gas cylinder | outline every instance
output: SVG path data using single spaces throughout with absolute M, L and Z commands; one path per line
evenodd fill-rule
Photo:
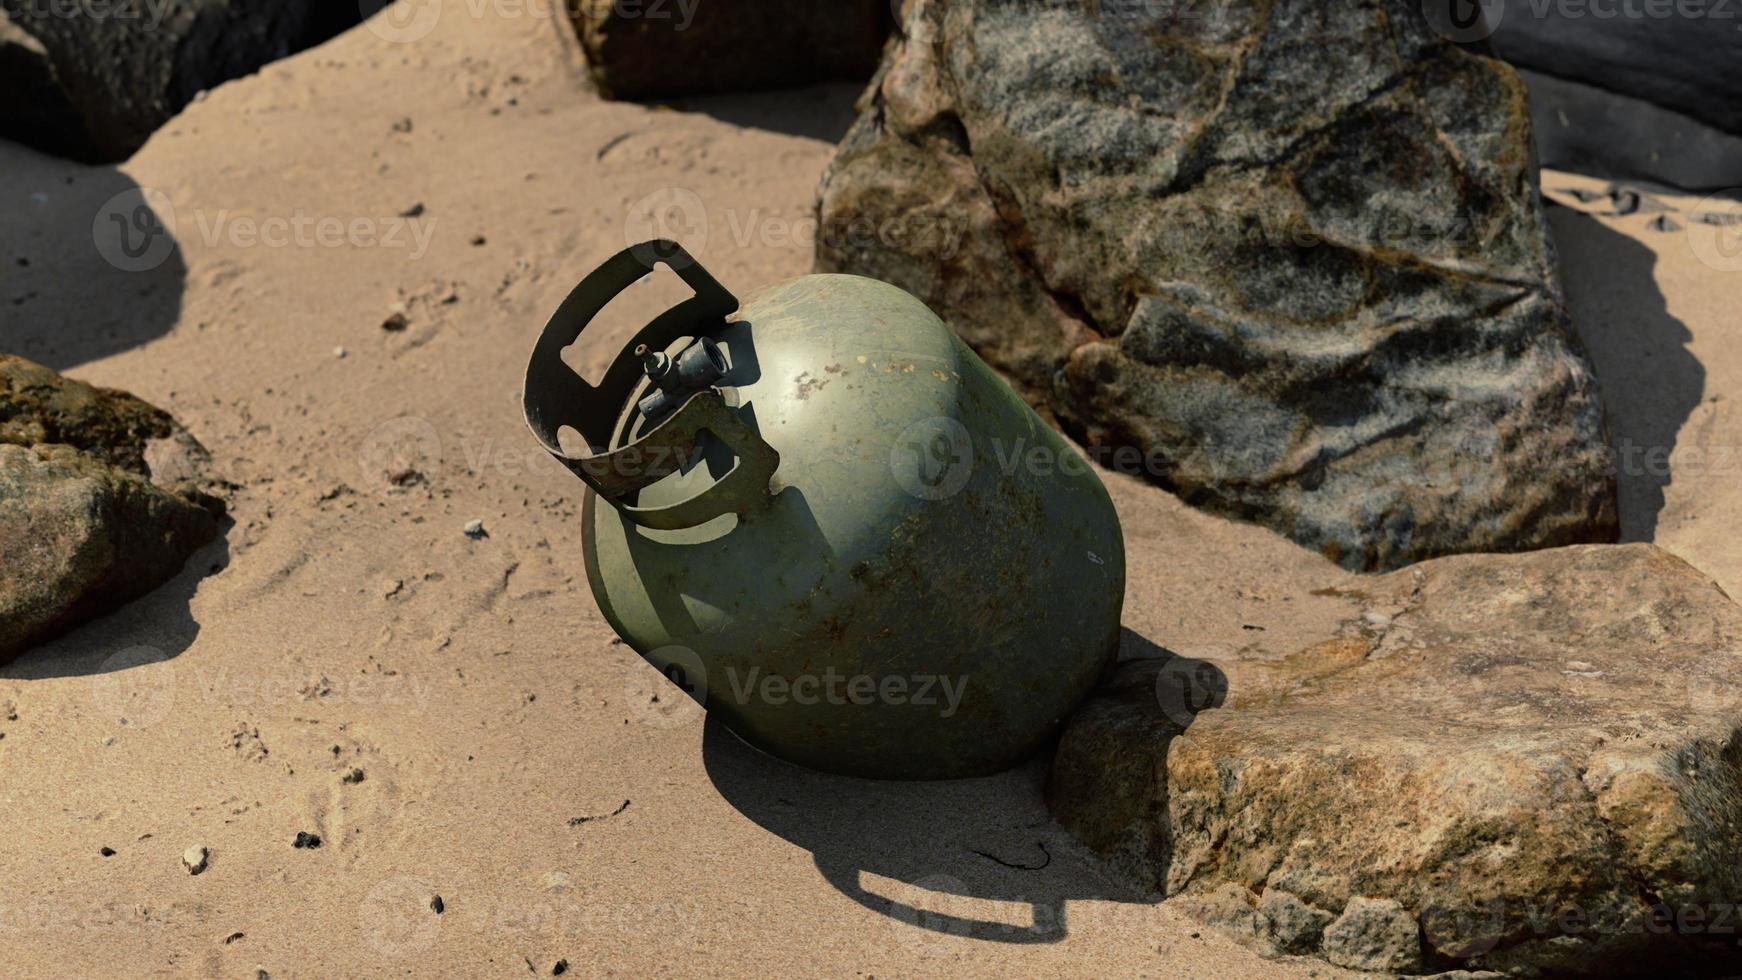
M 1093 469 L 922 302 L 894 285 L 853 275 L 812 275 L 765 287 L 740 302 L 676 243 L 656 240 L 622 251 L 584 279 L 561 304 L 536 344 L 523 389 L 527 421 L 543 447 L 585 483 L 583 552 L 591 590 L 604 617 L 625 642 L 752 746 L 806 767 L 871 778 L 932 779 L 985 775 L 1011 766 L 1047 740 L 1117 655 L 1125 551 L 1116 511 Z M 594 386 L 565 365 L 561 356 L 612 298 L 661 264 L 675 271 L 695 294 L 641 327 Z M 558 435 L 566 426 L 579 435 L 566 453 Z

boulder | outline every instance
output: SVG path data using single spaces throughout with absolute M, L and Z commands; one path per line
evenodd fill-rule
M 577 0 L 568 7 L 598 89 L 610 98 L 640 99 L 795 86 L 826 80 L 864 81 L 874 73 L 891 21 L 889 0 L 743 0 L 728 4 L 686 0 Z
M 1615 540 L 1616 493 L 1593 376 L 1573 337 L 1535 184 L 1524 85 L 1507 65 L 1442 38 L 1409 0 L 1337 5 L 1294 0 L 1213 5 L 1033 4 L 1015 0 L 907 0 L 902 26 L 821 189 L 817 267 L 891 280 L 922 297 L 1030 398 L 1115 468 L 1145 473 L 1195 505 L 1268 525 L 1354 569 L 1389 569 L 1438 555 Z
M 1493 5 L 1493 44 L 1499 55 L 1521 69 L 1528 86 L 1542 164 L 1606 177 L 1648 180 L 1692 190 L 1720 190 L 1742 186 L 1742 72 L 1742 11 L 1727 3 L 1683 2 L 1620 4 L 1604 15 L 1602 6 L 1564 3 Z
M 123 392 L 92 388 L 20 358 L 0 355 L 0 598 L 0 663 L 10 659 L 30 646 L 147 593 L 178 573 L 188 556 L 217 536 L 225 506 L 208 491 L 204 449 L 165 413 Z M 154 465 L 175 475 L 154 484 L 150 476 Z
M 1742 610 L 1705 575 L 1652 545 L 1570 547 L 1525 555 L 1448 557 L 1338 588 L 1349 617 L 1335 633 L 1290 655 L 1209 661 L 1169 656 L 1127 661 L 1067 725 L 1046 787 L 1048 805 L 1062 824 L 1140 889 L 1169 896 L 1184 909 L 1272 953 L 1310 953 L 1351 969 L 1396 972 L 1472 969 L 1614 972 L 1742 962 Z
M 154 131 L 201 92 L 329 37 L 361 18 L 358 4 L 325 4 L 310 0 L 114 0 L 0 0 L 0 77 L 8 82 L 0 94 L 0 136 L 85 162 L 115 162 L 131 156 Z

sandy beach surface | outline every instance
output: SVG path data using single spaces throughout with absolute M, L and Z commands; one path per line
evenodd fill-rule
M 807 974 L 846 976 L 964 975 L 1337 976 L 1321 961 L 1264 960 L 1111 880 L 1050 821 L 1040 800 L 1043 761 L 989 780 L 885 785 L 811 774 L 761 757 L 703 718 L 611 634 L 588 593 L 581 557 L 580 483 L 537 449 L 519 413 L 520 381 L 535 333 L 577 279 L 631 240 L 676 233 L 735 291 L 809 272 L 816 182 L 852 116 L 854 85 L 651 106 L 602 102 L 582 82 L 572 38 L 537 5 L 450 5 L 424 35 L 376 22 L 208 93 L 120 168 L 79 166 L 0 143 L 0 346 L 99 385 L 121 386 L 172 412 L 210 448 L 234 491 L 229 531 L 157 593 L 0 667 L 0 972 L 10 976 L 551 976 Z M 1559 191 L 1595 182 L 1550 173 L 1546 185 L 1574 311 L 1601 377 L 1617 440 L 1669 450 L 1669 475 L 1623 472 L 1625 535 L 1659 542 L 1737 591 L 1742 585 L 1735 403 L 1742 361 L 1733 339 L 1737 275 L 1702 261 L 1691 235 L 1648 231 L 1649 213 L 1607 218 Z M 1195 513 L 1155 486 L 1107 474 L 1128 538 L 1127 651 L 1287 653 L 1330 632 L 1345 607 L 1324 593 L 1350 576 L 1271 532 Z M 174 225 L 175 241 L 117 258 L 98 229 L 140 194 Z M 657 282 L 626 295 L 581 361 L 596 370 L 668 296 Z M 398 459 L 422 473 L 396 486 L 382 475 Z M 208 851 L 199 875 L 183 865 L 190 847 Z

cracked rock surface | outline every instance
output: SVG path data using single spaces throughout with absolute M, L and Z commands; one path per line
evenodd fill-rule
M 1035 4 L 1018 0 L 907 0 L 901 41 L 893 43 L 822 186 L 817 266 L 890 280 L 924 298 L 994 365 L 1115 468 L 1145 472 L 1197 506 L 1266 524 L 1354 569 L 1390 569 L 1433 556 L 1615 540 L 1616 504 L 1594 378 L 1572 335 L 1536 190 L 1524 87 L 1508 66 L 1443 40 L 1408 0 L 1323 4 L 1300 0 L 1209 5 Z
M 0 662 L 7 661 L 30 646 L 147 593 L 178 573 L 189 555 L 218 535 L 224 504 L 206 490 L 206 451 L 166 413 L 125 392 L 94 388 L 21 358 L 0 354 Z
M 1398 972 L 1457 969 L 1590 971 L 1738 962 L 1742 947 L 1742 610 L 1704 574 L 1652 545 L 1570 547 L 1525 555 L 1448 557 L 1337 589 L 1353 612 L 1336 634 L 1280 659 L 1130 660 L 1070 722 L 1056 757 L 1046 796 L 1060 822 L 1127 878 L 1269 952 L 1314 954 L 1351 969 Z

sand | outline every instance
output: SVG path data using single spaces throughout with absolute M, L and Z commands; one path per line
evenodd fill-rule
M 1264 960 L 1106 878 L 1044 813 L 1041 762 L 992 779 L 939 784 L 881 784 L 814 775 L 761 757 L 705 721 L 609 632 L 588 593 L 580 554 L 580 483 L 537 450 L 520 417 L 518 389 L 533 336 L 576 279 L 664 217 L 721 280 L 737 291 L 810 271 L 813 192 L 857 93 L 848 85 L 657 107 L 601 102 L 581 83 L 573 41 L 538 5 L 450 5 L 426 36 L 397 41 L 367 26 L 208 93 L 120 168 L 86 168 L 0 143 L 0 345 L 94 383 L 125 387 L 174 413 L 211 448 L 235 491 L 228 533 L 155 594 L 0 668 L 0 955 L 6 975 L 551 975 L 658 974 L 1332 976 L 1323 962 Z M 1570 290 L 1620 433 L 1651 444 L 1722 446 L 1742 358 L 1725 337 L 1737 277 L 1701 264 L 1682 235 L 1647 232 L 1647 216 L 1601 218 L 1555 209 Z M 1348 575 L 1269 531 L 1205 516 L 1139 480 L 1107 475 L 1128 536 L 1127 652 L 1159 645 L 1190 657 L 1243 648 L 1279 655 L 1326 633 L 1341 607 L 1313 594 Z M 1742 585 L 1735 474 L 1677 471 L 1667 487 L 1630 477 L 1623 515 L 1630 538 L 1659 541 L 1730 585 Z M 176 249 L 147 271 L 118 270 L 92 247 L 113 195 L 138 192 L 174 217 Z M 656 284 L 630 292 L 582 363 L 596 369 L 664 295 Z M 391 487 L 382 461 L 411 461 L 426 479 Z M 201 847 L 207 866 L 191 875 L 183 854 Z

